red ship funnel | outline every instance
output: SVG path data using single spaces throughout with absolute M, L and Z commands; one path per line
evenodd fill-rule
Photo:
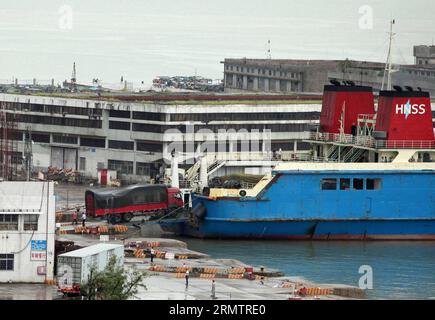
M 372 87 L 364 86 L 325 85 L 320 120 L 320 131 L 326 133 L 339 133 L 340 129 L 340 120 L 343 113 L 344 115 L 344 133 L 348 134 L 352 134 L 352 127 L 356 128 L 358 116 L 360 114 L 368 114 L 372 115 L 375 113 L 374 106 L 374 97 Z
M 389 141 L 395 140 L 400 141 L 407 141 L 411 140 L 420 141 L 435 141 L 432 119 L 432 115 L 430 97 L 428 92 L 412 91 L 381 91 L 379 97 L 376 126 L 376 132 L 381 131 L 383 136 Z

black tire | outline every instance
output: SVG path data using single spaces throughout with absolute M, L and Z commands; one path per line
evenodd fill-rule
M 240 190 L 239 195 L 243 197 L 246 196 L 247 192 L 244 190 Z
M 129 212 L 128 213 L 124 213 L 122 216 L 122 221 L 126 222 L 130 222 L 133 217 L 133 214 Z
M 112 214 L 110 217 L 110 223 L 113 224 L 119 224 L 122 220 L 122 218 L 120 214 Z

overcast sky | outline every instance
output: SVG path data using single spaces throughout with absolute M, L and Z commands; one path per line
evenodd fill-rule
M 97 77 L 107 83 L 117 83 L 122 75 L 128 81 L 149 83 L 157 75 L 200 75 L 217 79 L 222 77 L 223 67 L 220 61 L 227 57 L 265 58 L 266 54 L 266 42 L 271 39 L 272 58 L 335 59 L 347 58 L 378 61 L 385 61 L 388 43 L 388 23 L 393 16 L 396 20 L 394 50 L 394 62 L 399 63 L 413 63 L 412 46 L 416 44 L 431 44 L 435 38 L 435 0 L 400 1 L 396 0 L 307 0 L 212 0 L 71 0 L 67 1 L 45 0 L 20 0 L 1 3 L 0 12 L 0 79 L 10 79 L 15 76 L 21 79 L 55 79 L 61 81 L 71 77 L 72 63 L 77 62 L 78 81 L 88 82 Z

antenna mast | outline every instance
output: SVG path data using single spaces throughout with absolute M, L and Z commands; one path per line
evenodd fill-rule
M 385 66 L 381 90 L 384 90 L 385 82 L 386 77 L 387 79 L 387 90 L 391 90 L 392 89 L 391 84 L 392 62 L 391 56 L 392 50 L 392 43 L 395 33 L 393 33 L 393 26 L 395 23 L 395 19 L 392 19 L 390 23 L 389 42 L 389 46 L 386 64 Z
M 76 69 L 76 65 L 74 61 L 73 66 L 73 68 L 71 80 L 71 90 L 75 92 L 76 90 L 77 84 Z

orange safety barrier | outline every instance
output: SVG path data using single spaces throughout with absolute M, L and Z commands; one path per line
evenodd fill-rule
M 179 255 L 175 258 L 180 260 L 187 259 L 188 259 L 188 256 L 186 255 Z
M 200 278 L 205 279 L 213 279 L 215 278 L 215 274 L 209 274 L 201 273 L 200 276 Z
M 85 228 L 81 227 L 75 227 L 74 232 L 77 233 L 81 233 L 85 231 L 86 231 L 86 226 Z
M 305 293 L 306 291 L 305 295 L 312 296 L 329 295 L 330 295 L 334 292 L 333 291 L 332 289 L 318 288 L 306 288 Z
M 243 267 L 240 267 L 236 268 L 232 268 L 228 270 L 228 273 L 233 274 L 238 274 L 243 273 L 245 272 L 245 268 Z
M 107 233 L 109 232 L 109 228 L 106 226 L 99 226 L 98 229 L 99 233 Z
M 255 280 L 259 280 L 257 281 L 262 280 L 267 280 L 267 277 L 262 276 L 258 275 L 255 275 Z
M 176 273 L 176 278 L 184 278 L 185 274 L 186 273 Z
M 165 266 L 161 266 L 157 265 L 156 266 L 152 266 L 148 269 L 151 271 L 164 272 L 165 272 Z
M 147 245 L 149 247 L 159 247 L 160 245 L 160 243 L 158 242 L 148 242 Z
M 243 278 L 243 274 L 228 274 L 228 279 L 241 279 Z
M 176 270 L 176 272 L 182 272 L 191 271 L 192 269 L 193 268 L 185 267 L 177 267 Z
M 145 255 L 143 250 L 139 249 L 138 249 L 134 251 L 134 254 L 136 258 L 145 258 Z
M 119 225 L 115 225 L 114 227 L 113 225 L 113 229 L 116 233 L 117 232 L 121 233 L 126 232 L 128 231 L 128 227 L 127 226 Z
M 203 273 L 210 274 L 214 274 L 218 273 L 218 269 L 216 268 L 203 268 Z
M 45 284 L 48 285 L 56 285 L 56 281 L 54 280 L 45 280 Z
M 158 258 L 164 259 L 166 254 L 166 252 L 158 251 L 155 252 L 155 257 Z

